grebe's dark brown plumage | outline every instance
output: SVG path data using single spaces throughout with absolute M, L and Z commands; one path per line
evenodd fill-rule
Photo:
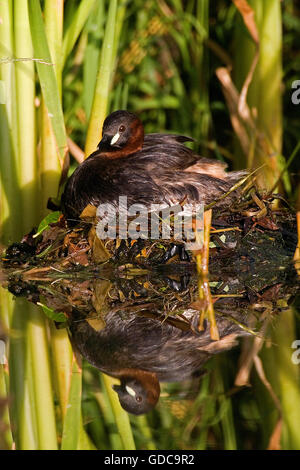
M 89 204 L 97 206 L 101 203 L 118 204 L 119 196 L 124 194 L 128 199 L 128 205 L 135 203 L 141 203 L 146 205 L 166 203 L 171 205 L 179 203 L 184 200 L 193 201 L 202 201 L 206 204 L 213 202 L 229 190 L 231 186 L 243 176 L 243 172 L 225 173 L 226 164 L 200 157 L 183 144 L 193 140 L 185 136 L 164 134 L 152 134 L 144 135 L 144 128 L 138 117 L 126 111 L 116 111 L 107 117 L 103 126 L 103 135 L 96 151 L 87 158 L 74 172 L 67 182 L 62 198 L 62 209 L 67 219 L 77 219 L 85 207 Z

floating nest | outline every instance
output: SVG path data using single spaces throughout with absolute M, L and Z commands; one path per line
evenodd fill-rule
M 135 240 L 127 240 L 114 239 L 100 240 L 96 234 L 97 217 L 95 207 L 87 206 L 75 227 L 68 227 L 64 216 L 57 212 L 51 214 L 41 223 L 39 228 L 24 236 L 20 243 L 15 243 L 8 247 L 2 260 L 3 266 L 7 269 L 18 266 L 25 268 L 29 267 L 46 268 L 50 265 L 54 268 L 61 268 L 65 271 L 80 266 L 94 266 L 109 262 L 119 265 L 131 263 L 138 267 L 150 267 L 178 261 L 172 254 L 172 247 L 184 244 L 182 240 L 178 241 L 172 235 L 173 226 L 168 240 L 163 239 L 155 240 L 139 238 Z M 276 250 L 276 257 L 290 257 L 295 251 L 297 243 L 297 231 L 295 213 L 288 207 L 274 208 L 274 204 L 281 197 L 267 194 L 257 194 L 252 191 L 233 205 L 222 209 L 214 208 L 210 244 L 210 251 L 211 257 L 229 252 L 247 256 L 247 251 L 257 248 L 256 253 L 261 259 L 274 257 Z M 185 260 L 193 260 L 192 252 Z M 174 254 L 178 253 L 173 249 Z

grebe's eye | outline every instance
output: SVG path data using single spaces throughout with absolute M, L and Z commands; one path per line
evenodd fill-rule
M 125 131 L 126 129 L 127 128 L 123 125 L 122 124 L 119 128 L 119 132 L 121 132 L 121 133 Z

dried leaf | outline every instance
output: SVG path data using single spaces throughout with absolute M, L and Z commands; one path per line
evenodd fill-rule
M 235 86 L 232 81 L 229 70 L 225 67 L 221 67 L 216 70 L 216 74 L 221 83 L 226 101 L 228 107 L 233 128 L 239 140 L 244 153 L 248 155 L 250 151 L 251 144 L 247 127 L 254 133 L 255 129 L 254 123 L 252 119 L 250 111 L 246 103 L 244 106 L 243 113 L 242 117 L 239 108 L 239 104 L 240 98 L 237 90 Z
M 276 424 L 272 434 L 270 438 L 267 450 L 281 450 L 280 440 L 281 438 L 282 429 L 283 419 L 281 418 L 279 418 Z
M 107 249 L 105 247 L 104 243 L 97 236 L 96 231 L 94 227 L 92 227 L 89 233 L 88 240 L 89 240 L 89 244 L 92 250 L 92 257 L 94 262 L 98 263 L 102 263 L 108 260 L 111 256 Z
M 246 0 L 232 0 L 241 14 L 245 24 L 256 46 L 256 51 L 251 65 L 240 94 L 238 92 L 231 79 L 229 68 L 224 67 L 217 69 L 216 73 L 222 85 L 224 94 L 229 110 L 233 128 L 240 141 L 240 143 L 244 153 L 249 157 L 253 152 L 253 137 L 257 138 L 255 126 L 251 114 L 250 110 L 247 104 L 247 93 L 253 77 L 253 75 L 259 59 L 259 35 L 255 19 L 255 13 Z
M 201 348 L 210 353 L 215 354 L 228 350 L 232 349 L 233 347 L 237 346 L 238 342 L 237 339 L 239 334 L 233 333 L 230 334 L 222 338 L 217 341 L 213 341 L 203 348 Z
M 258 225 L 269 230 L 277 231 L 279 228 L 273 220 L 269 217 L 263 217 L 256 221 L 256 225 Z
M 92 318 L 87 318 L 86 320 L 89 325 L 96 331 L 100 331 L 104 329 L 106 325 L 105 321 L 101 317 L 97 316 L 96 318 L 95 316 Z
M 106 300 L 106 298 L 112 286 L 111 282 L 106 280 L 98 280 L 95 285 L 94 290 L 93 301 L 92 299 L 93 306 L 98 314 L 101 315 L 105 314 L 107 312 L 108 308 L 105 304 Z
M 85 155 L 81 148 L 69 137 L 67 139 L 69 150 L 71 154 L 80 165 L 84 160 Z
M 261 299 L 268 301 L 273 301 L 278 299 L 279 297 L 279 293 L 282 286 L 282 284 L 277 284 L 273 286 L 264 291 L 262 295 L 261 294 Z
M 80 215 L 80 218 L 83 219 L 90 218 L 94 218 L 96 217 L 96 213 L 97 209 L 94 205 L 88 204 L 90 205 L 87 205 Z
M 194 302 L 189 305 L 189 308 L 200 311 L 205 310 L 206 310 L 208 305 L 207 300 L 207 299 L 203 298 L 205 299 L 198 299 L 198 300 Z
M 234 382 L 236 386 L 243 387 L 241 386 L 249 385 L 249 378 L 253 365 L 254 357 L 257 356 L 263 345 L 264 341 L 264 335 L 269 322 L 267 319 L 260 331 L 260 336 L 256 336 L 255 338 L 244 338 L 242 345 L 242 352 L 239 359 L 239 364 L 240 366 Z
M 294 255 L 295 267 L 297 271 L 299 276 L 300 276 L 300 263 L 299 265 L 300 259 L 300 212 L 297 212 L 297 227 L 298 241 L 295 253 Z
M 241 14 L 243 18 L 245 24 L 255 43 L 258 44 L 259 42 L 259 35 L 257 27 L 255 21 L 255 13 L 251 6 L 248 4 L 247 0 L 233 0 L 233 2 Z
M 257 27 L 255 20 L 255 12 L 246 0 L 232 0 L 241 14 L 243 18 L 245 24 L 250 34 L 256 45 L 256 51 L 253 60 L 246 78 L 241 91 L 239 101 L 238 107 L 239 113 L 242 117 L 246 113 L 247 115 L 246 103 L 246 99 L 249 87 L 252 80 L 255 69 L 258 62 L 259 56 L 259 35 Z

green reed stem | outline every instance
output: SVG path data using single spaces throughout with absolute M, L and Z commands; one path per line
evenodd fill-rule
M 64 37 L 62 48 L 62 62 L 64 65 L 75 44 L 90 14 L 92 9 L 96 2 L 95 0 L 82 0 L 79 5 L 74 16 L 72 21 L 67 30 Z
M 0 104 L 0 139 L 1 143 L 0 150 L 0 191 L 1 195 L 0 204 L 0 214 L 1 238 L 3 243 L 8 243 L 18 238 L 21 233 L 21 198 L 19 190 L 19 185 L 17 169 L 17 150 L 18 140 L 16 108 L 15 69 L 15 64 L 9 60 L 14 57 L 14 48 L 13 27 L 12 4 L 9 0 L 0 1 L 0 15 L 1 19 L 0 30 L 0 56 L 8 58 L 8 61 L 0 64 L 0 76 L 2 88 Z
M 23 221 L 22 225 L 23 233 L 29 232 L 37 221 L 37 202 L 38 184 L 37 173 L 36 150 L 35 111 L 34 103 L 35 93 L 35 81 L 34 64 L 30 61 L 24 62 L 16 62 L 16 77 L 17 107 L 16 105 L 18 124 L 18 170 L 22 196 L 21 201 L 21 208 L 23 216 Z M 19 0 L 15 6 L 14 13 L 15 47 L 15 56 L 25 58 L 33 58 L 33 50 L 29 26 L 27 0 Z
M 84 32 L 87 36 L 87 45 L 85 50 L 83 68 L 83 102 L 87 121 L 89 121 L 94 97 L 96 83 L 100 52 L 99 44 L 102 40 L 104 35 L 105 19 L 105 6 L 103 1 L 95 3 L 89 19 L 85 27 Z
M 75 356 L 73 356 L 72 373 L 70 381 L 70 389 L 64 422 L 61 449 L 64 450 L 73 450 L 77 449 L 79 438 L 80 429 L 82 425 L 81 418 L 81 405 L 82 383 L 82 369 L 77 363 Z
M 101 52 L 98 72 L 96 86 L 87 135 L 85 150 L 86 157 L 87 156 L 92 153 L 96 148 L 101 136 L 102 125 L 106 116 L 114 64 L 115 39 L 116 19 L 118 0 L 111 0 L 109 4 L 109 8 L 103 43 Z
M 32 420 L 36 423 L 33 427 L 34 435 L 37 435 L 38 449 L 57 449 L 56 428 L 50 371 L 50 367 L 46 326 L 44 315 L 35 307 L 26 304 L 22 309 L 23 316 L 24 311 L 28 312 L 28 323 L 23 331 L 27 331 L 25 373 L 25 387 L 28 379 L 28 403 L 31 409 Z M 39 188 L 39 183 L 36 160 L 35 111 L 34 105 L 35 89 L 35 78 L 33 65 L 30 61 L 25 63 L 17 62 L 17 112 L 19 124 L 18 142 L 19 154 L 18 163 L 19 183 L 21 188 L 23 205 L 22 210 L 23 233 L 31 229 L 33 224 L 39 221 L 38 213 L 37 196 Z M 15 18 L 15 56 L 21 54 L 27 57 L 32 57 L 33 52 L 30 33 L 28 8 L 33 3 L 22 0 L 16 4 L 14 12 Z M 26 425 L 26 421 L 22 420 L 17 424 L 22 428 Z M 17 311 L 16 315 L 22 313 Z
M 276 383 L 278 384 L 277 393 L 280 399 L 283 413 L 283 418 L 282 449 L 295 450 L 300 448 L 299 424 L 300 420 L 300 410 L 298 405 L 300 398 L 300 376 L 299 365 L 292 362 L 292 355 L 294 351 L 292 344 L 296 338 L 294 310 L 290 310 L 282 313 L 272 332 L 272 339 L 274 343 L 273 350 L 274 348 L 276 369 L 273 371 L 276 375 Z M 266 370 L 268 370 L 268 364 L 264 363 Z
M 7 403 L 3 408 L 2 412 L 1 421 L 2 426 L 6 426 L 3 430 L 2 435 L 0 438 L 0 449 L 6 448 L 11 450 L 13 443 L 13 439 L 11 429 L 11 425 L 9 413 L 9 408 Z M 7 368 L 4 364 L 0 364 L 0 400 L 9 400 L 8 374 Z
M 29 13 L 30 25 L 35 57 L 42 61 L 36 62 L 37 69 L 44 100 L 47 107 L 53 130 L 55 136 L 59 154 L 61 159 L 63 159 L 67 147 L 64 120 L 57 81 L 50 51 L 47 39 L 39 0 L 31 0 L 29 3 Z
M 91 440 L 85 429 L 83 425 L 82 416 L 80 417 L 79 430 L 79 434 L 78 439 L 77 450 L 97 450 L 97 449 L 94 444 Z
M 119 402 L 118 396 L 116 392 L 112 389 L 112 385 L 118 383 L 118 380 L 114 379 L 110 377 L 105 374 L 102 374 L 103 382 L 111 404 L 114 415 L 114 418 L 125 450 L 135 450 L 135 445 L 133 437 L 128 414 L 124 411 Z
M 31 372 L 32 362 L 32 358 L 30 344 L 30 339 L 28 333 L 28 312 L 24 301 L 18 299 L 12 309 L 10 327 L 12 332 L 10 336 L 9 367 L 10 380 L 9 389 L 9 393 L 12 398 L 10 410 L 13 436 L 16 448 L 22 450 L 33 450 L 38 449 L 38 441 L 36 421 L 33 376 Z
M 100 375 L 101 383 L 101 392 L 96 392 L 95 396 L 100 407 L 102 412 L 104 424 L 105 424 L 108 430 L 108 435 L 110 444 L 110 448 L 116 450 L 124 450 L 123 446 L 122 441 L 117 429 L 112 408 L 103 380 L 102 374 Z
M 144 446 L 147 450 L 156 450 L 156 446 L 153 438 L 152 433 L 147 420 L 147 416 L 143 415 L 141 416 L 136 417 L 136 420 L 137 426 L 146 442 Z
M 234 423 L 232 406 L 231 399 L 225 396 L 224 378 L 222 372 L 222 358 L 217 358 L 216 364 L 215 375 L 216 384 L 215 391 L 218 395 L 218 400 L 220 408 L 224 410 L 222 414 L 221 421 L 221 425 L 223 433 L 224 447 L 225 450 L 236 450 L 237 448 L 236 435 Z
M 56 392 L 58 396 L 62 415 L 62 421 L 66 412 L 70 387 L 72 364 L 72 349 L 66 329 L 57 329 L 54 324 L 50 323 L 51 337 L 51 343 L 52 359 L 54 374 Z
M 30 338 L 32 365 L 32 371 L 34 383 L 34 389 L 39 448 L 41 450 L 53 450 L 57 449 L 57 444 L 56 427 L 53 396 L 50 369 L 49 354 L 46 327 L 46 321 L 44 316 L 36 306 L 28 306 L 30 314 L 30 320 L 28 333 Z
M 59 181 L 60 177 L 61 169 L 60 155 L 58 149 L 50 117 L 50 113 L 48 109 L 45 96 L 43 96 L 41 107 L 41 151 L 40 168 L 42 195 L 42 214 L 45 215 L 48 198 L 57 195 Z M 44 17 L 45 19 L 45 31 L 52 63 L 54 64 L 54 69 L 59 97 L 59 106 L 61 106 L 62 80 L 62 60 L 61 56 L 63 25 L 63 0 L 54 2 L 49 0 L 46 0 Z M 59 125 L 63 133 L 64 125 L 62 117 L 59 112 Z
M 257 147 L 254 152 L 247 155 L 247 166 L 252 168 L 267 163 L 258 182 L 265 188 L 272 188 L 284 166 L 284 159 L 281 155 L 282 147 L 282 95 L 281 91 L 282 83 L 282 25 L 280 0 L 248 0 L 255 13 L 255 20 L 259 35 L 259 58 L 248 92 L 247 101 L 255 116 L 256 133 L 251 136 L 253 145 Z M 248 33 L 237 21 L 238 31 L 236 38 L 236 81 L 239 89 L 242 86 L 251 66 L 255 53 L 255 46 Z

